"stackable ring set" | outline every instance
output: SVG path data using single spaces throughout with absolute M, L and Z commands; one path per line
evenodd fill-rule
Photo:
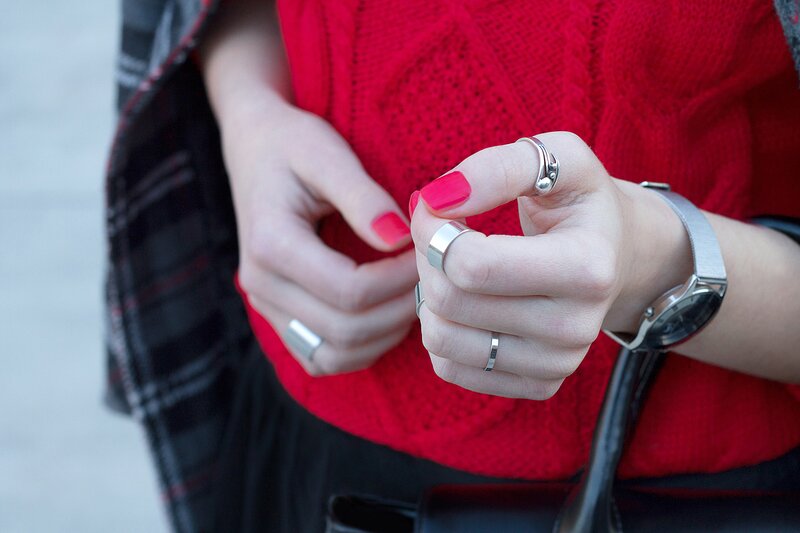
M 537 150 L 538 162 L 538 167 L 529 195 L 534 196 L 542 196 L 552 193 L 557 181 L 560 167 L 559 162 L 555 155 L 549 152 L 545 146 L 536 136 L 519 138 L 516 142 L 523 142 L 531 144 Z M 473 230 L 464 224 L 457 221 L 448 221 L 435 232 L 430 241 L 426 253 L 429 264 L 446 275 L 445 266 L 445 261 L 448 249 L 457 238 Z M 495 365 L 499 346 L 499 333 L 492 330 L 489 356 L 484 371 L 492 371 Z M 420 283 L 416 284 L 415 291 L 416 311 L 418 318 L 420 308 L 424 300 Z
M 524 142 L 530 144 L 536 149 L 538 158 L 538 168 L 531 187 L 531 196 L 543 196 L 551 193 L 556 185 L 560 167 L 558 159 L 546 149 L 545 145 L 536 136 L 519 138 L 516 142 Z M 448 221 L 435 232 L 428 245 L 426 254 L 429 264 L 446 275 L 445 262 L 448 249 L 458 237 L 474 230 L 457 221 Z M 297 319 L 292 319 L 285 332 L 284 339 L 288 345 L 309 362 L 313 362 L 314 354 L 324 341 L 322 338 Z M 492 330 L 489 355 L 484 370 L 488 372 L 494 369 L 499 348 L 499 333 Z M 425 300 L 419 281 L 414 288 L 416 315 L 420 317 L 420 309 Z

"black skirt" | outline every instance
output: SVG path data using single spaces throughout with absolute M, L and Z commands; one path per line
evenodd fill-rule
M 240 369 L 231 418 L 223 445 L 216 487 L 215 531 L 236 532 L 324 532 L 326 505 L 331 494 L 369 494 L 400 501 L 415 502 L 426 487 L 442 483 L 480 483 L 517 482 L 474 475 L 411 456 L 351 435 L 314 417 L 288 396 L 262 352 L 255 343 Z M 772 461 L 715 474 L 692 474 L 634 481 L 637 485 L 698 488 L 782 490 L 800 490 L 800 447 L 790 453 Z

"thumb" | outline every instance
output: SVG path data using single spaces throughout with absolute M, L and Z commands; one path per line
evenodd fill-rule
M 453 219 L 480 214 L 520 197 L 527 197 L 531 204 L 546 209 L 572 204 L 583 195 L 599 188 L 608 175 L 589 147 L 576 135 L 566 132 L 554 132 L 536 135 L 553 155 L 560 161 L 559 175 L 552 192 L 546 196 L 534 196 L 534 180 L 539 168 L 539 157 L 537 151 L 527 143 L 514 143 L 487 148 L 473 154 L 464 160 L 450 172 L 434 180 L 420 190 L 420 198 L 432 213 L 444 218 Z
M 293 165 L 300 180 L 324 200 L 332 204 L 359 237 L 374 248 L 383 251 L 391 251 L 401 248 L 410 242 L 410 229 L 406 216 L 389 193 L 369 176 L 347 142 L 330 126 L 323 130 L 321 137 L 310 143 L 314 148 L 303 154 L 302 160 Z

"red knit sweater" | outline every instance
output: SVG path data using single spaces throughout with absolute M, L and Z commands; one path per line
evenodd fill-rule
M 800 94 L 787 47 L 770 2 L 759 0 L 732 3 L 728 0 L 643 2 L 639 0 L 591 1 L 372 0 L 294 0 L 278 2 L 297 105 L 327 118 L 350 143 L 369 173 L 404 207 L 410 193 L 480 149 L 544 131 L 572 130 L 588 141 L 614 177 L 636 181 L 664 181 L 704 209 L 737 219 L 768 212 L 800 216 Z M 339 376 L 311 379 L 293 359 L 269 324 L 249 307 L 253 330 L 289 393 L 313 414 L 355 435 L 457 468 L 493 476 L 547 479 L 570 477 L 585 463 L 596 418 L 618 346 L 601 334 L 578 370 L 552 399 L 540 402 L 499 398 L 473 393 L 444 382 L 434 374 L 418 328 L 368 370 Z M 674 473 L 719 471 L 776 457 L 800 443 L 800 395 L 798 388 L 716 368 L 673 353 L 658 378 L 621 467 L 622 476 L 656 476 Z M 362 262 L 380 257 L 352 233 L 339 215 L 325 221 L 320 232 L 327 243 Z M 488 233 L 521 234 L 514 203 L 468 220 L 468 225 Z

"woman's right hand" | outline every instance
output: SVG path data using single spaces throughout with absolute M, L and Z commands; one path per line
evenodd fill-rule
M 311 375 L 334 374 L 364 369 L 405 337 L 415 320 L 413 287 L 418 278 L 413 250 L 362 265 L 325 245 L 315 230 L 320 218 L 338 211 L 360 238 L 379 251 L 396 251 L 411 242 L 407 219 L 391 196 L 367 174 L 346 141 L 324 119 L 289 104 L 288 73 L 274 6 L 264 0 L 239 0 L 226 4 L 199 52 L 207 92 L 221 131 L 223 154 L 229 175 L 237 221 L 240 252 L 239 281 L 251 304 L 283 336 L 291 319 L 297 319 L 324 339 L 310 362 L 298 353 L 292 353 Z

